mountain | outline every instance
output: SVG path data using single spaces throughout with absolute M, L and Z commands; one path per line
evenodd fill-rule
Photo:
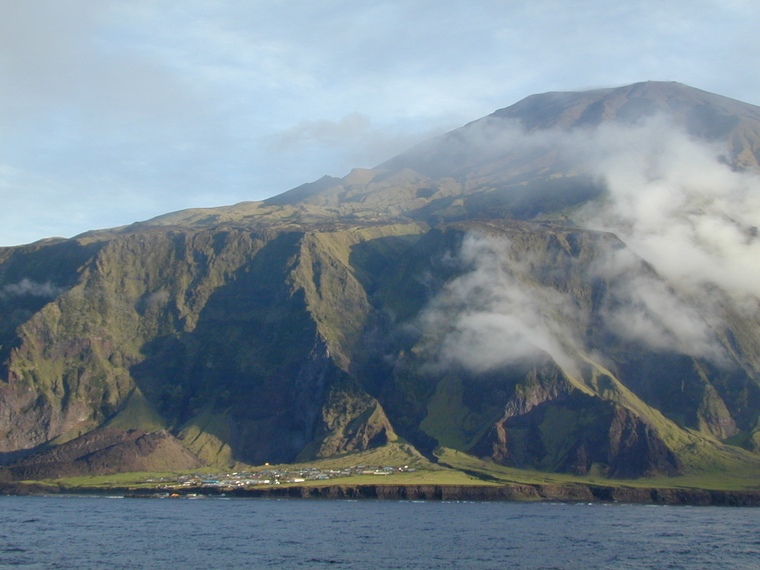
M 760 468 L 760 237 L 760 108 L 675 83 L 648 82 L 620 88 L 536 95 L 412 149 L 372 169 L 356 169 L 344 178 L 325 177 L 265 201 L 178 212 L 120 228 L 0 250 L 0 453 L 6 478 L 103 473 L 129 470 L 309 460 L 385 446 L 411 445 L 432 459 L 444 448 L 514 467 L 624 478 Z

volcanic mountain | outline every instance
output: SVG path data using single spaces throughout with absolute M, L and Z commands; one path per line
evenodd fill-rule
M 394 445 L 432 457 L 446 448 L 512 467 L 626 478 L 760 467 L 760 108 L 675 83 L 648 82 L 612 89 L 535 95 L 412 149 L 372 169 L 356 169 L 342 179 L 325 177 L 264 201 L 178 212 L 124 227 L 0 250 L 0 451 L 9 477 L 181 468 L 201 464 L 293 462 Z

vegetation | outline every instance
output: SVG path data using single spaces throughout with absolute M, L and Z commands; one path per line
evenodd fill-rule
M 502 157 L 465 144 L 482 125 L 473 124 L 373 169 L 356 170 L 342 179 L 326 178 L 265 202 L 179 212 L 132 226 L 0 250 L 0 464 L 0 479 L 62 479 L 64 486 L 142 485 L 140 476 L 112 474 L 122 471 L 180 471 L 197 463 L 219 471 L 268 464 L 338 469 L 355 465 L 406 465 L 416 470 L 383 475 L 383 483 L 602 485 L 675 488 L 756 489 L 760 465 L 760 315 L 756 307 L 717 287 L 710 291 L 711 314 L 705 318 L 703 304 L 655 271 L 617 236 L 583 227 L 583 216 L 606 203 L 605 189 L 549 149 L 521 149 Z M 606 109 L 606 120 L 629 121 L 616 110 L 663 107 L 688 123 L 705 114 L 687 111 L 709 104 L 716 110 L 712 118 L 744 134 L 733 140 L 745 168 L 753 167 L 759 111 L 673 85 L 645 85 L 639 89 L 601 90 L 574 99 L 572 108 L 549 104 L 552 116 L 538 116 L 521 104 L 496 114 L 538 127 L 574 124 L 595 109 Z M 621 330 L 620 320 L 635 329 L 645 319 L 658 320 L 629 289 L 641 281 L 692 316 L 721 359 L 692 350 L 690 330 L 663 347 Z M 345 483 L 376 482 L 380 477 L 350 475 Z M 757 229 L 738 227 L 751 241 Z

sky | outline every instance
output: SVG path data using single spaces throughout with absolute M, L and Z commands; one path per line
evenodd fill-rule
M 219 206 L 266 198 L 326 175 L 342 177 L 355 167 L 372 167 L 419 142 L 510 105 L 533 93 L 619 86 L 646 80 L 671 80 L 760 105 L 759 40 L 760 4 L 753 0 L 585 1 L 405 0 L 401 1 L 281 0 L 0 0 L 0 245 L 16 245 L 54 236 L 70 237 L 88 230 L 120 226 L 184 208 Z

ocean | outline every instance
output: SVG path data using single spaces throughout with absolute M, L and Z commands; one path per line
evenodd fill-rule
M 760 508 L 646 506 L 642 505 L 493 502 L 428 502 L 285 499 L 143 499 L 92 497 L 50 496 L 46 497 L 0 497 L 0 568 L 69 569 L 125 569 L 350 568 L 365 569 L 419 568 L 496 569 L 658 568 L 760 568 Z

